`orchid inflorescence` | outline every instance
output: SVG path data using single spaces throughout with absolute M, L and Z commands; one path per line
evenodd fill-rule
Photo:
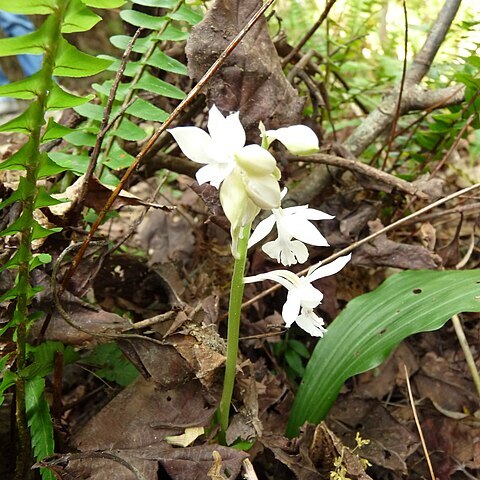
M 231 224 L 232 254 L 238 259 L 238 242 L 246 233 L 250 234 L 250 226 L 261 210 L 271 210 L 272 214 L 258 224 L 249 239 L 248 248 L 266 238 L 276 224 L 278 239 L 263 244 L 262 251 L 286 266 L 306 262 L 309 254 L 305 244 L 317 246 L 328 246 L 328 242 L 310 221 L 332 219 L 331 215 L 304 205 L 282 209 L 281 202 L 287 191 L 279 189 L 280 171 L 273 156 L 267 149 L 274 140 L 280 141 L 291 153 L 305 155 L 318 151 L 318 138 L 308 126 L 296 125 L 275 130 L 265 130 L 263 123 L 259 125 L 263 145 L 246 145 L 246 135 L 237 112 L 224 117 L 215 105 L 210 109 L 208 121 L 208 133 L 197 127 L 179 127 L 167 130 L 172 134 L 180 148 L 190 160 L 204 165 L 195 174 L 199 184 L 209 183 L 220 190 L 220 200 L 224 211 Z M 300 277 L 287 270 L 279 270 L 244 278 L 245 283 L 267 280 L 274 280 L 288 289 L 288 297 L 281 313 L 288 327 L 295 323 L 313 336 L 323 336 L 325 330 L 323 320 L 314 313 L 314 309 L 322 302 L 323 294 L 312 285 L 313 281 L 336 273 L 342 269 L 351 258 L 348 254 L 327 265 L 318 264 L 311 267 L 306 276 Z

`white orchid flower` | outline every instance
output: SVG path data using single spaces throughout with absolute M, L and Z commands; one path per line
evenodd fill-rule
M 287 270 L 279 270 L 244 278 L 244 283 L 249 283 L 266 280 L 272 280 L 278 282 L 288 290 L 287 299 L 282 310 L 282 316 L 288 328 L 295 322 L 303 329 L 313 336 L 323 336 L 325 331 L 323 320 L 314 313 L 313 309 L 319 305 L 323 298 L 323 294 L 312 285 L 314 281 L 337 273 L 351 260 L 351 254 L 341 257 L 326 265 L 318 264 L 311 267 L 305 276 L 301 277 Z
M 245 148 L 246 137 L 244 129 L 239 119 L 239 111 L 224 117 L 214 104 L 209 113 L 207 128 L 209 133 L 197 127 L 192 126 L 171 128 L 167 130 L 173 137 L 184 154 L 192 161 L 205 165 L 196 172 L 196 178 L 199 184 L 208 183 L 217 188 L 227 176 L 231 173 L 235 166 L 235 154 Z
M 309 208 L 307 205 L 293 207 L 273 209 L 271 215 L 259 223 L 252 234 L 250 238 L 248 246 L 251 247 L 267 236 L 272 230 L 275 224 L 277 229 L 278 237 L 276 240 L 268 242 L 262 246 L 262 250 L 268 255 L 284 265 L 289 266 L 298 263 L 303 264 L 308 258 L 308 250 L 304 243 L 316 246 L 328 246 L 329 244 L 325 238 L 311 222 L 311 220 L 323 220 L 335 218 L 332 216 L 317 209 Z M 282 190 L 282 198 L 286 195 L 287 189 Z
M 304 125 L 294 125 L 289 127 L 285 127 L 275 130 L 268 130 L 264 133 L 267 139 L 269 145 L 275 140 L 279 141 L 292 153 L 298 155 L 306 155 L 317 152 L 319 149 L 319 142 L 316 135 L 312 129 Z

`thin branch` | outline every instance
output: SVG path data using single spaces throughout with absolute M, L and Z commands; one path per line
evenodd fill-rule
M 328 0 L 324 10 L 319 18 L 311 28 L 300 41 L 287 56 L 283 59 L 282 64 L 283 69 L 290 61 L 301 49 L 314 34 L 318 29 L 327 17 L 336 0 Z
M 363 163 L 356 159 L 348 159 L 332 155 L 321 153 L 307 156 L 309 157 L 288 155 L 287 157 L 289 161 L 299 161 L 322 164 L 352 171 L 372 178 L 375 180 L 404 192 L 410 195 L 415 195 L 423 199 L 429 199 L 427 195 L 409 182 L 388 173 L 382 171 Z
M 275 0 L 267 0 L 256 12 L 229 44 L 190 92 L 185 98 L 174 110 L 166 120 L 155 132 L 141 150 L 125 173 L 114 191 L 109 198 L 96 219 L 83 243 L 72 262 L 70 267 L 65 276 L 59 289 L 59 296 L 63 293 L 74 272 L 77 268 L 86 250 L 96 231 L 103 221 L 106 214 L 109 210 L 130 176 L 141 162 L 146 153 L 155 143 L 160 136 L 174 121 L 180 114 L 194 99 L 203 89 L 207 83 L 221 66 L 247 33 L 263 15 L 265 12 Z
M 356 242 L 332 255 L 320 262 L 323 265 L 330 263 L 336 259 L 349 253 L 355 250 L 355 249 L 381 235 L 393 230 L 402 225 L 408 223 L 413 219 L 451 200 L 480 188 L 480 182 L 471 186 L 458 191 L 431 204 L 397 221 L 366 237 Z M 278 284 L 265 290 L 251 299 L 242 304 L 242 309 L 269 295 L 279 289 L 282 285 Z M 305 275 L 311 267 L 307 267 L 298 273 L 298 275 Z
M 396 136 L 396 132 L 397 126 L 401 111 L 401 107 L 406 78 L 407 66 L 408 42 L 408 14 L 405 0 L 403 0 L 404 19 L 405 23 L 404 48 L 404 57 L 403 61 L 402 74 L 397 102 L 396 103 L 396 108 L 392 124 L 391 130 L 385 155 L 384 160 L 382 164 L 381 170 L 384 171 L 392 148 L 393 142 Z
M 458 315 L 453 315 L 452 320 L 453 325 L 458 339 L 466 360 L 467 365 L 471 375 L 477 391 L 478 395 L 480 399 L 480 376 L 477 367 L 467 340 L 459 317 Z
M 419 435 L 426 459 L 429 470 L 430 475 L 432 480 L 436 480 L 436 479 L 430 459 L 428 451 L 423 434 L 417 413 L 409 379 L 409 373 L 406 365 L 404 364 L 405 377 L 409 399 L 412 410 L 414 417 L 415 422 Z

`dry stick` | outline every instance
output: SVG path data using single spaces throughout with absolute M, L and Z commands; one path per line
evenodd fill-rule
M 393 187 L 410 195 L 415 195 L 423 199 L 428 199 L 428 196 L 414 185 L 409 182 L 383 171 L 377 169 L 361 162 L 355 159 L 347 159 L 342 157 L 320 153 L 311 155 L 307 157 L 302 156 L 288 155 L 287 160 L 292 161 L 323 164 L 353 171 L 370 177 L 385 184 Z
M 112 86 L 110 90 L 108 99 L 104 111 L 100 128 L 85 175 L 85 180 L 80 197 L 80 202 L 82 202 L 87 192 L 89 182 L 94 172 L 98 158 L 99 157 L 104 137 L 111 127 L 108 123 L 117 91 L 122 77 L 127 65 L 133 46 L 143 29 L 144 28 L 138 28 L 128 44 L 126 49 L 123 53 L 120 66 L 117 72 Z
M 410 383 L 408 369 L 404 363 L 405 376 L 409 398 L 409 399 L 417 428 L 426 459 L 431 477 L 432 480 L 436 480 L 436 479 L 430 459 L 421 427 L 418 417 L 414 401 Z
M 477 368 L 462 326 L 459 316 L 456 314 L 452 316 L 452 321 L 456 334 L 465 357 L 466 361 L 468 367 L 477 391 L 478 395 L 480 399 L 480 376 Z
M 70 279 L 77 268 L 89 244 L 108 211 L 123 188 L 126 182 L 132 173 L 140 163 L 146 153 L 160 136 L 173 122 L 179 115 L 193 100 L 201 91 L 204 87 L 247 33 L 260 18 L 275 0 L 267 0 L 263 5 L 251 18 L 224 50 L 213 64 L 180 104 L 176 107 L 172 113 L 150 138 L 141 150 L 125 173 L 114 191 L 111 195 L 102 209 L 77 253 L 59 288 L 59 296 L 63 293 Z
M 398 122 L 400 116 L 401 106 L 406 78 L 407 66 L 408 40 L 408 16 L 406 4 L 405 0 L 402 1 L 403 5 L 405 26 L 404 45 L 404 57 L 403 61 L 402 74 L 398 96 L 396 108 L 392 123 L 390 136 L 389 137 L 388 144 L 383 163 L 382 162 L 381 170 L 384 171 L 392 148 L 393 142 L 397 134 L 395 134 Z
M 282 69 L 290 62 L 290 60 L 294 57 L 313 35 L 327 17 L 336 0 L 328 0 L 324 10 L 318 20 L 306 34 L 302 39 L 291 51 L 284 59 L 282 63 Z
M 471 186 L 456 192 L 433 203 L 397 221 L 366 237 L 356 242 L 323 260 L 320 264 L 324 265 L 330 263 L 341 256 L 345 255 L 380 235 L 392 230 L 403 224 L 424 213 L 451 200 L 476 189 L 480 187 L 480 182 Z M 277 284 L 255 296 L 242 304 L 242 308 L 250 305 L 279 289 L 281 285 Z M 299 272 L 299 275 L 305 275 L 311 267 L 308 267 Z

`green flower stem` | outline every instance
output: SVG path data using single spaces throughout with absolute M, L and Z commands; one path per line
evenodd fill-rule
M 218 413 L 218 417 L 223 436 L 228 428 L 230 407 L 234 386 L 238 353 L 241 307 L 243 298 L 244 286 L 243 280 L 244 276 L 247 254 L 248 242 L 250 235 L 251 225 L 247 225 L 243 230 L 243 238 L 238 238 L 237 251 L 232 278 L 229 306 L 227 342 L 227 354 L 223 390 Z

